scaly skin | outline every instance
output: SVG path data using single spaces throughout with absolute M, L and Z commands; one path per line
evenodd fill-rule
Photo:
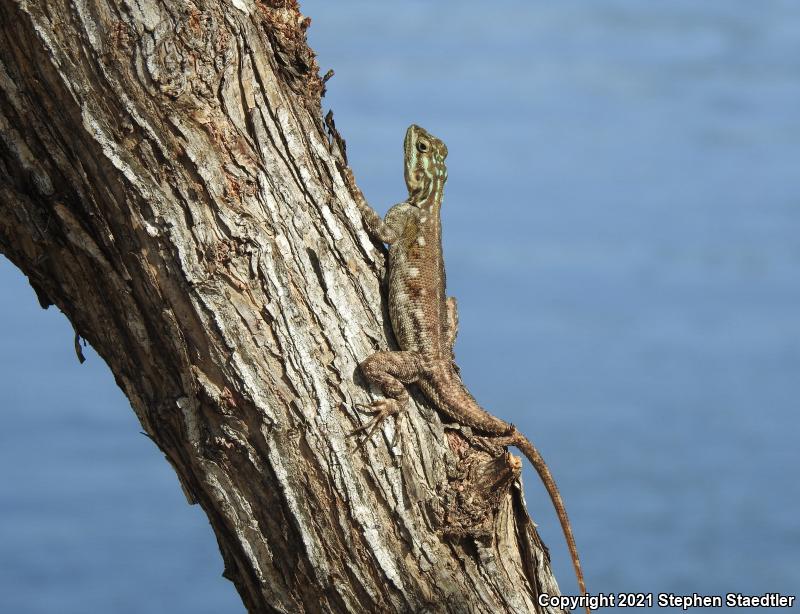
M 382 420 L 405 409 L 409 399 L 406 384 L 416 383 L 437 409 L 454 420 L 494 439 L 498 445 L 514 445 L 529 459 L 543 482 L 554 506 L 567 542 L 580 589 L 586 595 L 585 584 L 571 527 L 562 499 L 551 474 L 541 455 L 531 442 L 510 424 L 492 415 L 480 406 L 465 387 L 455 366 L 453 348 L 457 332 L 457 311 L 455 298 L 445 296 L 446 284 L 442 250 L 440 213 L 443 190 L 447 177 L 445 162 L 447 149 L 444 143 L 416 125 L 408 127 L 404 143 L 405 178 L 409 194 L 407 200 L 392 207 L 383 219 L 369 206 L 349 174 L 348 178 L 363 215 L 365 226 L 371 235 L 389 245 L 389 316 L 401 352 L 375 352 L 359 366 L 371 383 L 380 386 L 387 398 L 372 402 L 373 419 L 360 430 L 368 430 L 368 438 Z

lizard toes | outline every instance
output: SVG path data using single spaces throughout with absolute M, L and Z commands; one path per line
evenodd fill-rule
M 369 405 L 359 404 L 354 404 L 355 407 L 364 408 L 364 410 L 373 415 L 373 418 L 365 424 L 353 430 L 350 434 L 352 436 L 364 431 L 368 431 L 363 441 L 369 440 L 373 433 L 383 420 L 389 416 L 399 414 L 402 410 L 400 404 L 394 399 L 389 398 L 387 399 L 380 399 L 375 401 Z
M 368 405 L 366 404 L 354 404 L 354 406 L 362 409 L 366 412 L 380 417 L 382 419 L 388 416 L 398 414 L 401 410 L 401 406 L 395 399 L 389 398 L 377 400 Z

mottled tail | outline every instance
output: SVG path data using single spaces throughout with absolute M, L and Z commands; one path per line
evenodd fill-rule
M 582 594 L 586 596 L 586 588 L 575 541 L 564 504 L 554 479 L 542 456 L 532 443 L 511 425 L 493 415 L 480 406 L 464 385 L 458 373 L 450 363 L 440 365 L 439 369 L 432 369 L 418 381 L 418 385 L 439 410 L 451 417 L 459 423 L 493 436 L 498 444 L 515 446 L 528 458 L 545 486 L 556 512 L 567 543 L 578 583 Z
M 521 433 L 517 432 L 510 437 L 510 444 L 518 448 L 532 464 L 540 477 L 549 495 L 556 512 L 569 549 L 576 577 L 582 594 L 587 593 L 577 548 L 565 507 L 562 498 L 548 467 L 540 453 L 532 443 Z M 587 606 L 586 612 L 591 613 Z

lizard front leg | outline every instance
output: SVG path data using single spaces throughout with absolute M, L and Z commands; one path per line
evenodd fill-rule
M 375 415 L 367 424 L 352 432 L 368 431 L 365 440 L 370 438 L 377 426 L 388 416 L 397 414 L 405 410 L 409 400 L 409 395 L 405 385 L 417 381 L 422 375 L 423 370 L 421 357 L 417 352 L 405 351 L 395 352 L 377 352 L 373 354 L 360 364 L 360 369 L 370 383 L 379 386 L 387 398 L 376 400 L 368 406 L 359 405 L 368 409 Z
M 369 205 L 360 189 L 356 184 L 351 170 L 347 167 L 344 171 L 345 177 L 355 201 L 361 213 L 365 229 L 374 238 L 390 245 L 398 239 L 402 232 L 405 225 L 410 207 L 407 203 L 400 203 L 390 208 L 384 219 Z
M 450 351 L 450 358 L 454 361 L 454 347 L 458 331 L 458 315 L 456 298 L 451 296 L 446 299 L 446 305 L 444 334 L 445 346 Z

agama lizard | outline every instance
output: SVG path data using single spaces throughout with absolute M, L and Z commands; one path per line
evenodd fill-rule
M 374 418 L 360 430 L 368 430 L 367 439 L 384 418 L 402 412 L 410 399 L 405 384 L 416 383 L 437 409 L 459 423 L 491 437 L 497 445 L 514 445 L 530 460 L 545 486 L 555 508 L 568 545 L 578 583 L 584 596 L 586 590 L 575 542 L 563 501 L 545 461 L 533 444 L 512 425 L 492 415 L 480 406 L 463 384 L 454 361 L 453 349 L 457 332 L 457 308 L 455 299 L 445 295 L 446 283 L 442 249 L 440 212 L 447 173 L 445 162 L 447 148 L 443 142 L 415 124 L 407 129 L 404 144 L 405 179 L 409 194 L 407 200 L 391 207 L 383 220 L 368 204 L 347 169 L 347 177 L 369 233 L 375 238 L 389 245 L 389 278 L 388 307 L 391 324 L 401 351 L 375 352 L 359 366 L 368 380 L 381 388 L 387 398 L 376 400 L 370 405 Z

